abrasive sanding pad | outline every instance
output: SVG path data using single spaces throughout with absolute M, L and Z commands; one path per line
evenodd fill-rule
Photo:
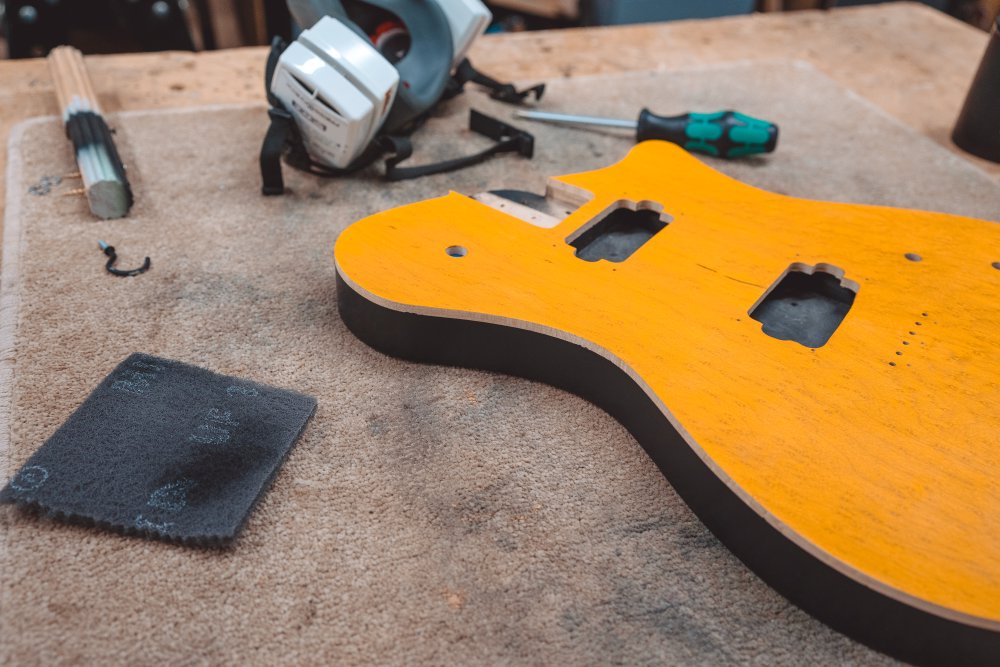
M 219 374 L 182 363 L 137 353 L 124 360 L 34 454 L 0 492 L 0 501 L 38 509 L 59 519 L 95 524 L 128 533 L 198 545 L 224 545 L 234 540 L 256 501 L 265 491 L 317 406 L 315 398 Z

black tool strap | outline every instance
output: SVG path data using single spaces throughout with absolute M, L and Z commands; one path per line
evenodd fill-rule
M 259 160 L 262 179 L 262 194 L 267 195 L 279 195 L 284 193 L 284 186 L 281 168 L 281 158 L 287 143 L 301 143 L 294 120 L 284 108 L 280 101 L 271 91 L 271 82 L 280 56 L 287 46 L 281 37 L 277 36 L 272 40 L 271 47 L 265 69 L 264 85 L 267 98 L 271 106 L 269 110 L 270 124 L 261 149 Z
M 272 107 L 269 111 L 270 123 L 261 150 L 259 160 L 262 179 L 262 194 L 267 195 L 279 195 L 284 193 L 284 186 L 281 165 L 281 158 L 285 146 L 289 141 L 292 134 L 297 134 L 294 121 L 290 115 L 282 107 Z
M 385 162 L 385 180 L 400 181 L 458 170 L 480 163 L 498 154 L 513 152 L 530 159 L 533 155 L 534 139 L 532 135 L 475 110 L 470 110 L 470 130 L 498 141 L 494 145 L 480 152 L 435 163 L 408 167 L 398 166 L 413 154 L 412 142 L 408 137 L 384 135 L 373 142 L 371 148 L 346 169 L 336 169 L 314 162 L 305 151 L 293 119 L 282 108 L 272 108 L 269 112 L 271 123 L 265 138 L 260 157 L 260 165 L 263 182 L 262 191 L 264 195 L 279 195 L 285 193 L 281 168 L 281 156 L 287 143 L 290 149 L 287 154 L 288 162 L 298 168 L 318 176 L 329 177 L 342 176 L 359 170 L 371 164 L 381 154 L 390 153 Z
M 431 164 L 407 167 L 397 166 L 412 155 L 412 144 L 407 137 L 383 137 L 387 147 L 393 154 L 386 162 L 385 178 L 390 181 L 398 181 L 454 171 L 480 163 L 497 154 L 515 152 L 530 159 L 533 155 L 534 139 L 532 135 L 472 109 L 470 113 L 470 130 L 497 141 L 493 146 L 477 153 Z
M 541 99 L 545 90 L 545 84 L 541 83 L 519 92 L 511 83 L 502 83 L 475 69 L 467 57 L 457 67 L 450 84 L 445 93 L 444 98 L 448 99 L 462 92 L 465 83 L 470 82 L 480 85 L 490 90 L 490 97 L 509 104 L 522 104 L 529 95 L 533 95 L 536 101 Z
M 384 154 L 390 154 L 385 163 L 385 179 L 391 181 L 399 181 L 453 171 L 477 164 L 497 154 L 515 152 L 530 159 L 533 155 L 534 140 L 532 135 L 474 110 L 470 110 L 470 130 L 495 140 L 495 145 L 477 153 L 435 163 L 410 167 L 399 167 L 401 163 L 412 155 L 412 143 L 407 136 L 383 135 L 376 138 L 371 144 L 349 167 L 342 169 L 332 168 L 316 162 L 308 155 L 294 119 L 269 88 L 279 59 L 287 44 L 277 36 L 272 43 L 265 71 L 265 86 L 267 98 L 271 105 L 269 110 L 270 124 L 262 145 L 259 159 L 262 178 L 262 194 L 267 195 L 279 195 L 285 193 L 281 165 L 282 155 L 293 166 L 313 174 L 325 177 L 343 176 L 367 167 Z M 457 82 L 460 71 L 474 77 L 462 80 L 456 91 L 446 94 L 445 99 L 461 91 L 461 85 L 470 80 L 491 87 L 488 81 L 495 85 L 493 97 L 505 101 L 520 100 L 533 91 L 537 99 L 542 95 L 544 84 L 519 93 L 510 84 L 500 84 L 475 71 L 466 58 L 452 82 Z M 420 126 L 422 118 L 408 126 L 410 132 Z

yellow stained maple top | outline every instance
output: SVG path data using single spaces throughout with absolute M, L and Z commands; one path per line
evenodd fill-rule
M 339 238 L 335 252 L 338 269 L 347 283 L 369 299 L 398 310 L 483 321 L 536 330 L 584 345 L 614 361 L 638 381 L 700 456 L 746 502 L 803 549 L 856 580 L 914 606 L 973 625 L 1000 630 L 1000 274 L 1000 224 L 930 212 L 802 200 L 762 191 L 719 174 L 677 147 L 658 141 L 636 145 L 625 160 L 606 169 L 555 178 L 557 187 L 588 192 L 590 199 L 552 229 L 532 225 L 457 193 L 380 213 L 351 226 Z M 793 263 L 834 265 L 859 286 L 853 305 L 826 345 L 814 349 L 766 335 L 748 312 Z M 622 263 L 581 261 L 565 240 L 619 201 L 657 203 L 672 222 Z M 467 249 L 464 258 L 448 255 L 451 245 Z M 906 253 L 920 254 L 922 261 L 908 261 Z

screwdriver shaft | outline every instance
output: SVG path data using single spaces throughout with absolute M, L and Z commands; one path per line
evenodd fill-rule
M 544 121 L 560 124 L 589 125 L 630 129 L 637 129 L 637 121 L 624 120 L 589 116 L 556 113 L 530 110 L 518 110 L 514 112 L 517 117 L 533 120 Z

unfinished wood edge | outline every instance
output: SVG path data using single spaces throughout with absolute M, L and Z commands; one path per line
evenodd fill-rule
M 88 110 L 102 116 L 102 111 L 87 70 L 83 55 L 79 50 L 71 46 L 64 45 L 53 48 L 47 58 L 48 67 L 64 118 L 68 116 L 70 106 L 77 97 L 85 103 L 81 110 Z
M 561 219 L 551 215 L 488 192 L 481 192 L 469 198 L 488 206 L 493 209 L 507 214 L 517 219 L 539 227 L 548 229 L 556 227 L 561 221 Z
M 397 303 L 370 292 L 351 279 L 335 258 L 335 269 L 338 276 L 361 297 L 383 308 L 397 312 L 437 318 L 469 321 L 515 328 L 552 337 L 583 348 L 607 360 L 629 376 L 642 390 L 701 461 L 736 496 L 774 529 L 801 550 L 842 575 L 888 598 L 931 615 L 963 625 L 1000 633 L 1000 620 L 974 616 L 920 599 L 904 591 L 894 588 L 843 562 L 802 537 L 765 508 L 733 480 L 704 450 L 677 420 L 662 401 L 641 377 L 623 360 L 597 344 L 566 332 L 530 322 L 468 311 L 455 311 L 417 305 Z
M 549 177 L 546 182 L 546 187 L 545 196 L 575 209 L 580 207 L 588 203 L 594 198 L 594 194 L 590 190 L 559 179 L 558 177 Z
M 89 184 L 86 190 L 86 194 L 91 212 L 96 216 L 102 219 L 115 219 L 125 217 L 130 207 L 129 202 L 128 190 L 123 182 L 118 180 L 101 180 Z

